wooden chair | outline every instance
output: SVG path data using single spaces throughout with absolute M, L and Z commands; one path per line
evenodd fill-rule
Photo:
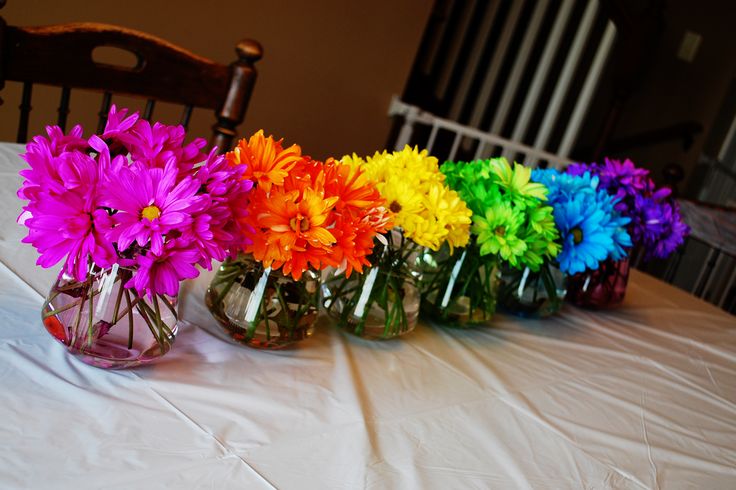
M 64 129 L 69 111 L 71 89 L 85 89 L 103 92 L 97 131 L 103 130 L 114 93 L 148 99 L 142 117 L 150 120 L 157 100 L 184 105 L 180 123 L 186 128 L 194 107 L 213 109 L 216 118 L 210 143 L 219 147 L 222 152 L 229 150 L 237 127 L 243 120 L 257 76 L 254 64 L 262 57 L 262 48 L 256 41 L 245 39 L 236 44 L 237 60 L 227 66 L 199 56 L 156 37 L 137 31 L 116 26 L 94 23 L 77 23 L 36 27 L 9 27 L 0 17 L 0 89 L 4 87 L 5 81 L 23 82 L 17 142 L 27 142 L 33 83 L 62 87 L 58 113 L 58 125 Z M 136 61 L 133 67 L 118 66 L 95 62 L 91 53 L 98 47 L 113 47 L 133 53 Z

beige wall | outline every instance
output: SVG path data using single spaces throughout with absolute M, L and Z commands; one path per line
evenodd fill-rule
M 305 152 L 319 158 L 355 151 L 361 154 L 372 152 L 385 144 L 389 123 L 386 113 L 391 94 L 402 92 L 432 4 L 427 0 L 374 0 L 365 2 L 338 0 L 295 0 L 273 1 L 229 0 L 206 2 L 194 0 L 169 1 L 161 0 L 65 0 L 8 0 L 8 4 L 0 13 L 9 25 L 36 25 L 80 21 L 92 21 L 117 24 L 156 35 L 201 55 L 227 64 L 234 59 L 234 45 L 240 38 L 251 37 L 263 43 L 265 54 L 259 65 L 259 78 L 241 134 L 248 134 L 260 128 L 302 145 Z M 20 88 L 9 85 L 2 93 L 5 104 L 0 107 L 0 141 L 14 140 Z M 38 133 L 47 122 L 54 122 L 59 90 L 46 89 L 34 94 L 34 113 L 31 130 Z M 99 109 L 99 96 L 73 95 L 70 121 L 81 121 L 91 130 L 95 127 L 90 115 Z M 209 111 L 195 111 L 191 133 L 207 137 L 213 120 Z M 172 108 L 162 107 L 154 116 L 172 124 L 178 117 Z

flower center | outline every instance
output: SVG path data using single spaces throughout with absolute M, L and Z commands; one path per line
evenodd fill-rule
M 500 225 L 501 226 L 497 226 L 495 230 L 495 234 L 502 237 L 505 236 L 506 230 L 504 226 Z
M 161 211 L 156 205 L 150 205 L 146 207 L 141 211 L 141 216 L 151 221 L 161 216 Z
M 578 227 L 574 227 L 571 231 L 573 238 L 574 244 L 578 244 L 582 242 L 583 238 L 583 231 Z
M 310 224 L 309 219 L 305 217 L 298 216 L 291 219 L 289 223 L 291 229 L 296 232 L 297 231 L 305 232 L 310 228 Z
M 398 213 L 402 210 L 402 206 L 395 200 L 390 203 L 389 208 L 393 213 Z

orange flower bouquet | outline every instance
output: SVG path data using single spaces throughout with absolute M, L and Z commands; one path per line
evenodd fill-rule
M 282 142 L 259 131 L 248 139 L 242 139 L 234 150 L 226 155 L 229 164 L 246 166 L 243 178 L 253 181 L 254 187 L 250 194 L 247 212 L 241 223 L 244 233 L 241 250 L 221 265 L 207 292 L 206 303 L 215 317 L 234 340 L 253 347 L 280 348 L 311 336 L 317 318 L 320 271 L 327 267 L 339 268 L 347 274 L 362 273 L 364 266 L 370 266 L 367 257 L 371 254 L 376 234 L 384 233 L 393 226 L 391 216 L 375 186 L 364 177 L 362 170 L 330 159 L 323 163 L 305 156 L 298 145 L 283 148 Z

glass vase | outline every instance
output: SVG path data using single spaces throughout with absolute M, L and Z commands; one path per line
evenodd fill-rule
M 242 255 L 234 259 L 227 259 L 219 268 L 206 293 L 205 302 L 214 317 L 234 341 L 251 347 L 265 349 L 281 349 L 309 338 L 313 333 L 318 313 L 319 275 L 308 269 L 299 280 L 266 267 L 248 255 Z
M 601 263 L 597 270 L 576 274 L 570 277 L 568 281 L 567 297 L 574 305 L 594 309 L 604 309 L 618 307 L 624 300 L 629 273 L 629 261 L 628 257 L 619 261 L 607 260 Z
M 464 328 L 489 323 L 496 311 L 497 291 L 500 277 L 495 257 L 489 256 L 481 257 L 479 247 L 472 240 L 467 247 L 455 250 L 451 255 L 447 246 L 443 246 L 439 252 L 426 251 L 421 258 L 422 281 L 421 288 L 421 311 L 423 316 L 448 327 Z
M 126 368 L 150 363 L 156 361 L 171 349 L 177 330 L 177 298 L 164 295 L 147 296 L 138 294 L 135 290 L 122 287 L 132 276 L 132 271 L 116 265 L 108 269 L 95 269 L 81 282 L 62 273 L 52 287 L 43 305 L 42 318 L 46 330 L 66 347 L 70 353 L 85 363 L 103 368 Z
M 372 266 L 364 270 L 363 274 L 353 273 L 348 277 L 343 273 L 331 271 L 322 286 L 323 305 L 329 317 L 333 319 L 340 328 L 357 336 L 379 340 L 389 339 L 410 333 L 417 326 L 420 297 L 418 287 L 419 274 L 415 266 L 419 246 L 395 233 L 388 243 L 377 241 L 372 256 Z
M 523 317 L 542 318 L 550 316 L 558 312 L 562 306 L 566 293 L 566 276 L 556 266 L 546 263 L 541 266 L 539 271 L 533 273 L 528 267 L 521 270 L 509 267 L 503 268 L 499 288 L 499 304 L 504 311 Z

